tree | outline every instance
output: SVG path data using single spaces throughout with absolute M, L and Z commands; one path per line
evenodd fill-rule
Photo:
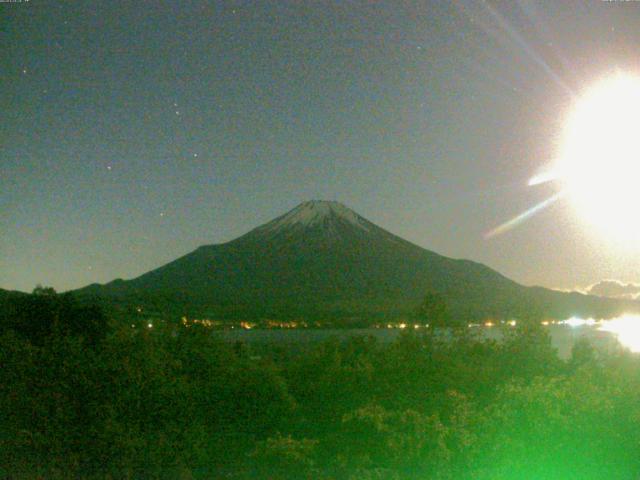
M 40 284 L 37 284 L 32 293 L 33 295 L 42 296 L 53 296 L 57 295 L 57 293 L 53 287 L 44 287 Z
M 34 345 L 41 345 L 48 339 L 55 336 L 74 336 L 83 337 L 88 344 L 95 346 L 103 340 L 108 332 L 108 320 L 101 308 L 95 305 L 80 305 L 70 293 L 58 295 L 53 288 L 37 286 L 34 290 L 32 295 L 21 296 L 10 299 L 7 306 L 2 314 L 1 330 L 10 329 L 27 339 Z
M 290 436 L 283 436 L 278 432 L 276 435 L 258 442 L 252 456 L 255 460 L 258 472 L 265 478 L 278 479 L 290 479 L 317 478 L 317 473 L 314 468 L 314 454 L 318 441 L 307 439 L 294 439 Z
M 596 351 L 590 340 L 584 336 L 576 340 L 572 348 L 569 363 L 570 368 L 575 369 L 585 365 L 593 364 L 596 359 Z
M 449 430 L 441 421 L 438 415 L 426 415 L 413 409 L 399 410 L 389 410 L 377 404 L 369 404 L 345 415 L 342 417 L 341 460 L 346 470 L 385 470 L 388 478 L 392 472 L 412 473 L 422 479 L 427 471 L 431 474 L 428 478 L 440 478 L 439 471 L 448 469 L 451 453 L 447 445 Z
M 451 326 L 451 317 L 449 312 L 448 305 L 443 296 L 435 292 L 427 292 L 424 297 L 417 310 L 417 316 L 419 320 L 423 321 L 433 327 Z

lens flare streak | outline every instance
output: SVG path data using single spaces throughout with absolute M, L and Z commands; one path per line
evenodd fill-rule
M 528 186 L 534 186 L 542 184 L 556 180 L 559 178 L 557 172 L 552 171 L 550 172 L 546 172 L 536 175 L 529 180 Z
M 515 227 L 534 215 L 539 212 L 550 206 L 563 196 L 563 192 L 558 192 L 551 197 L 536 205 L 519 215 L 488 232 L 484 236 L 486 239 L 491 238 L 504 233 Z
M 511 24 L 500 14 L 486 2 L 481 2 L 485 7 L 491 16 L 495 21 L 515 44 L 521 48 L 537 66 L 541 68 L 559 86 L 573 98 L 573 92 L 569 86 L 549 65 L 525 40 Z

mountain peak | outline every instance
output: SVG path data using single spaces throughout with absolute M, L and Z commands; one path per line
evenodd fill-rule
M 619 300 L 549 291 L 542 288 L 523 287 L 485 266 L 465 260 L 454 260 L 429 251 L 400 238 L 368 221 L 341 203 L 315 200 L 302 203 L 283 215 L 229 242 L 205 246 L 132 280 L 112 282 L 106 285 L 85 288 L 80 291 L 83 295 L 103 295 L 125 305 L 147 305 L 150 311 L 160 304 L 169 306 L 169 312 L 181 311 L 224 319 L 261 319 L 272 318 L 345 319 L 345 326 L 357 319 L 367 322 L 376 318 L 409 318 L 428 292 L 441 294 L 447 303 L 452 319 L 474 322 L 488 318 L 566 318 L 573 316 L 601 318 L 640 311 L 640 302 Z
M 264 230 L 273 231 L 297 226 L 308 227 L 324 223 L 332 219 L 337 219 L 352 225 L 363 230 L 368 231 L 369 229 L 367 221 L 352 210 L 341 203 L 336 201 L 316 200 L 312 200 L 303 202 L 287 213 L 273 220 L 262 227 Z

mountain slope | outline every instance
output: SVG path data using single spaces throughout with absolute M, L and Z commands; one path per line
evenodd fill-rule
M 9 290 L 1 289 L 0 287 L 0 301 L 15 297 L 20 296 L 26 295 L 26 293 L 18 291 L 13 290 Z
M 29 294 L 23 292 L 17 291 L 5 290 L 0 288 L 0 320 L 1 320 L 7 306 L 17 298 L 20 298 Z
M 634 304 L 522 286 L 483 265 L 466 260 L 454 260 L 421 248 L 382 229 L 337 202 L 313 201 L 301 204 L 289 212 L 232 241 L 222 244 L 204 246 L 164 266 L 129 281 L 118 280 L 105 285 L 93 285 L 80 290 L 80 294 L 92 294 L 122 302 L 153 303 L 159 308 L 171 307 L 178 311 L 224 317 L 249 318 L 270 316 L 284 317 L 335 318 L 382 315 L 396 317 L 411 313 L 427 291 L 438 292 L 445 298 L 454 317 L 470 320 L 496 316 L 500 318 L 537 316 L 567 317 L 575 314 L 606 316 L 631 308 Z

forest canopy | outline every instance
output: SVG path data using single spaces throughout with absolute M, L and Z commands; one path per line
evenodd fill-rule
M 559 361 L 545 330 L 530 326 L 512 329 L 502 342 L 486 341 L 461 332 L 445 341 L 427 333 L 407 332 L 388 345 L 365 336 L 322 342 L 303 352 L 280 345 L 262 346 L 219 342 L 205 327 L 177 323 L 114 325 L 99 308 L 78 304 L 73 297 L 38 291 L 2 304 L 0 343 L 0 476 L 18 478 L 254 478 L 287 479 L 633 479 L 640 473 L 640 360 L 622 351 L 604 355 L 583 341 L 578 343 L 570 360 Z

